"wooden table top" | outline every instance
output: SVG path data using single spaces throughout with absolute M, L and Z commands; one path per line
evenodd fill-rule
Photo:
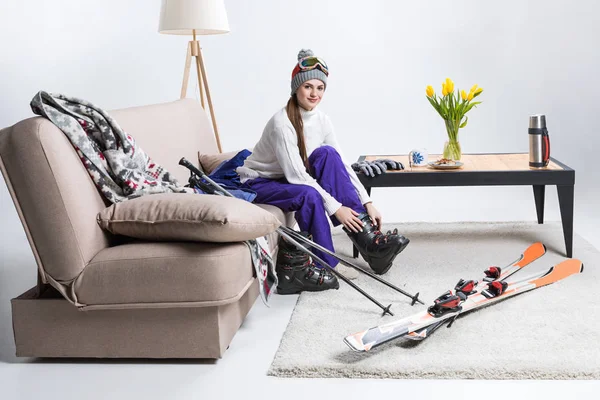
M 463 154 L 460 161 L 464 164 L 460 169 L 445 170 L 435 169 L 428 166 L 415 167 L 409 168 L 408 155 L 372 155 L 364 156 L 364 160 L 371 161 L 381 159 L 390 159 L 401 162 L 405 165 L 405 170 L 397 171 L 388 171 L 388 173 L 404 173 L 437 172 L 449 173 L 458 172 L 471 172 L 494 171 L 498 172 L 507 171 L 525 171 L 532 170 L 541 171 L 545 170 L 556 171 L 562 171 L 566 169 L 551 159 L 547 167 L 543 168 L 529 168 L 529 155 L 526 153 L 514 153 L 512 154 Z M 429 154 L 429 162 L 443 158 L 439 154 Z

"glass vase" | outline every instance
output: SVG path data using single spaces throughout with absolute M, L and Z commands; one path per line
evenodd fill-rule
M 443 158 L 450 159 L 450 160 L 459 161 L 462 156 L 462 152 L 460 143 L 458 137 L 460 121 L 445 120 L 445 122 L 448 138 L 444 145 L 443 154 Z
M 462 153 L 460 142 L 457 140 L 450 139 L 444 143 L 443 158 L 449 159 L 454 161 L 458 161 L 461 159 Z

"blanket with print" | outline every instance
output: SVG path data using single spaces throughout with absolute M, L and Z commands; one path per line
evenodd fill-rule
M 57 126 L 69 139 L 94 182 L 105 198 L 112 203 L 116 203 L 146 194 L 169 192 L 195 192 L 192 188 L 182 187 L 172 175 L 153 160 L 136 144 L 135 140 L 122 129 L 115 120 L 102 109 L 90 102 L 74 97 L 40 91 L 32 99 L 30 105 L 34 113 L 47 118 Z

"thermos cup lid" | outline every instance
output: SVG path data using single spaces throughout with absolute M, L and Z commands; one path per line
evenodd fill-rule
M 536 115 L 531 115 L 529 118 L 529 128 L 534 129 L 541 129 L 546 128 L 546 118 L 544 114 L 534 114 Z

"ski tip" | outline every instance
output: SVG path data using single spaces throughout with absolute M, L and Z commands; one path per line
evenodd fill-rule
M 352 339 L 351 335 L 343 340 L 344 342 L 352 351 L 357 352 L 362 352 L 364 351 L 356 347 L 352 340 Z
M 363 337 L 368 332 L 359 332 L 348 336 L 343 339 L 344 343 L 352 350 L 356 352 L 360 352 L 360 353 L 369 351 L 375 343 L 363 343 Z
M 522 253 L 521 257 L 514 265 L 520 267 L 522 267 L 534 261 L 542 256 L 546 253 L 546 246 L 540 242 L 536 242 L 531 245 Z
M 538 287 L 553 283 L 563 279 L 571 275 L 583 272 L 583 264 L 580 260 L 576 259 L 569 259 L 561 262 L 555 265 L 548 270 L 548 272 L 539 278 L 532 281 L 536 287 Z

